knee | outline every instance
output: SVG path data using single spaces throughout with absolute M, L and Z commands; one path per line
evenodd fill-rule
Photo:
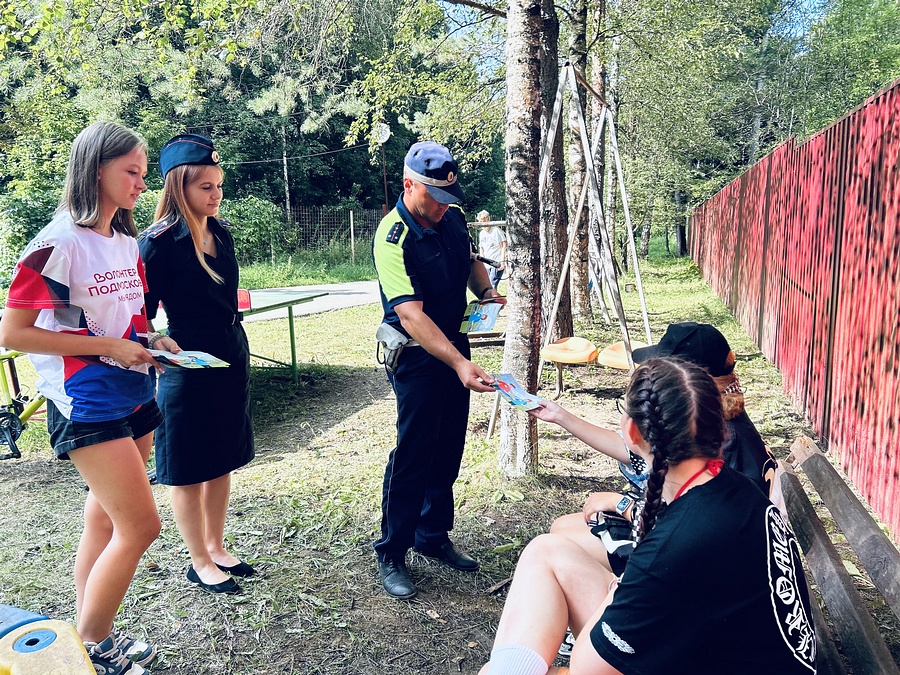
M 517 568 L 524 566 L 530 566 L 538 564 L 544 564 L 554 556 L 558 546 L 559 536 L 554 534 L 541 534 L 529 542 L 523 551 L 517 564 Z
M 161 531 L 161 522 L 159 516 L 155 511 L 147 514 L 137 522 L 125 528 L 122 528 L 119 534 L 128 542 L 130 547 L 144 551 L 156 540 Z

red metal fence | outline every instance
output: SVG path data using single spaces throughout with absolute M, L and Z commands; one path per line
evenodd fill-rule
M 900 80 L 800 146 L 790 139 L 696 210 L 691 221 L 691 252 L 703 274 L 766 355 L 782 372 L 785 390 L 803 409 L 846 473 L 898 539 L 900 529 L 900 270 Z

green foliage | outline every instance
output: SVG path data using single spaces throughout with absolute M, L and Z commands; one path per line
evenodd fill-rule
M 11 195 L 0 195 L 0 286 L 8 286 L 15 263 L 28 243 L 51 219 L 59 201 L 59 193 L 52 191 L 35 192 L 23 197 L 15 197 Z
M 242 267 L 240 273 L 241 287 L 252 290 L 257 289 L 312 285 L 368 280 L 376 278 L 374 266 L 370 259 L 359 260 L 355 263 L 350 263 L 345 251 L 333 250 L 327 251 L 300 251 L 293 255 L 282 258 L 273 262 L 260 262 Z
M 240 199 L 223 201 L 220 214 L 234 225 L 231 233 L 235 241 L 235 247 L 239 264 L 248 264 L 272 259 L 277 255 L 285 251 L 292 251 L 296 245 L 293 235 L 294 230 L 287 228 L 283 211 L 275 204 L 253 196 L 249 196 Z

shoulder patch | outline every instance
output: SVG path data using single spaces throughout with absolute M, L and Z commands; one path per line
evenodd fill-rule
M 405 223 L 401 221 L 394 224 L 387 233 L 386 239 L 387 243 L 396 244 L 399 242 L 406 227 Z
M 165 219 L 155 223 L 142 232 L 140 236 L 142 238 L 155 238 L 159 236 L 176 224 L 177 220 L 173 219 Z

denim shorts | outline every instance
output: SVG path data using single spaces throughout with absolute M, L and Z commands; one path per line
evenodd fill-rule
M 123 438 L 140 438 L 153 431 L 164 420 L 155 400 L 151 399 L 128 416 L 120 419 L 100 422 L 81 422 L 67 419 L 51 401 L 47 400 L 47 423 L 51 444 L 58 459 L 70 459 L 68 453 L 76 449 Z

